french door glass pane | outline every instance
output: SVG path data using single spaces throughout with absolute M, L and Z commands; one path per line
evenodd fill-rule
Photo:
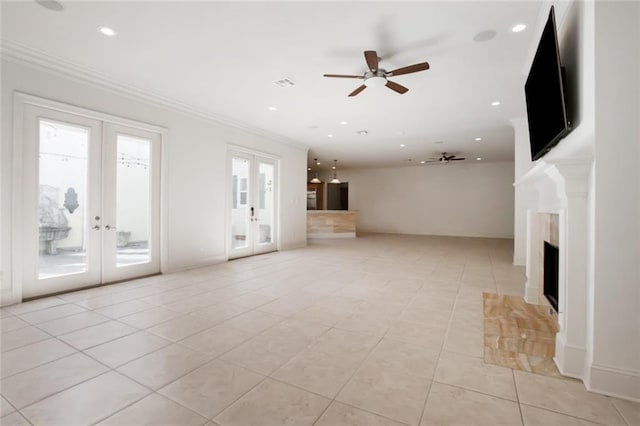
M 258 244 L 267 244 L 273 242 L 274 202 L 274 165 L 260 162 L 258 171 L 259 193 L 258 205 L 259 235 Z
M 151 212 L 150 208 L 151 170 L 151 141 L 126 135 L 117 135 L 117 169 L 116 230 L 106 230 L 106 232 L 116 232 L 116 265 L 120 267 L 135 264 L 146 263 L 150 261 L 150 232 Z
M 250 213 L 248 202 L 249 184 L 249 160 L 242 158 L 233 158 L 232 163 L 232 248 L 235 249 L 245 248 L 249 245 L 247 228 L 249 223 Z
M 38 278 L 42 279 L 78 273 L 87 271 L 88 266 L 87 249 L 88 238 L 87 231 L 88 218 L 87 199 L 89 130 L 82 127 L 41 119 L 39 123 L 39 193 L 38 197 L 39 239 Z

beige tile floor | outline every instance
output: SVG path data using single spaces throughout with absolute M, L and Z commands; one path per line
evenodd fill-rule
M 640 404 L 589 393 L 579 381 L 536 375 L 483 362 L 483 292 L 523 295 L 523 269 L 511 266 L 511 240 L 410 236 L 371 234 L 351 240 L 313 242 L 305 249 L 269 254 L 175 274 L 153 277 L 42 299 L 1 309 L 1 425 L 16 425 L 268 425 L 624 425 L 640 425 Z

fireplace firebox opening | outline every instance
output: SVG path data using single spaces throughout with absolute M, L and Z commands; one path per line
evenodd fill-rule
M 544 240 L 544 279 L 543 283 L 544 289 L 544 294 L 555 311 L 558 312 L 558 292 L 559 270 L 559 248 Z

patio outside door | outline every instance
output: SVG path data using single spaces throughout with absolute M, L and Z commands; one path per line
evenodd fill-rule
M 230 259 L 269 252 L 277 250 L 277 202 L 277 160 L 266 157 L 242 152 L 232 151 L 230 155 L 231 178 L 230 187 L 230 204 L 229 255 Z
M 111 282 L 159 272 L 159 180 L 160 174 L 159 161 L 160 135 L 51 109 L 28 105 L 25 109 L 24 133 L 23 212 L 24 235 L 22 251 L 23 269 L 23 298 L 27 298 Z

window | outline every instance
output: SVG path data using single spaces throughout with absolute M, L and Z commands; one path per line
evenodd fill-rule
M 240 179 L 239 192 L 239 205 L 242 206 L 246 206 L 247 204 L 247 178 L 242 178 Z
M 238 208 L 247 205 L 247 178 L 240 178 L 234 174 L 232 185 L 232 208 Z

